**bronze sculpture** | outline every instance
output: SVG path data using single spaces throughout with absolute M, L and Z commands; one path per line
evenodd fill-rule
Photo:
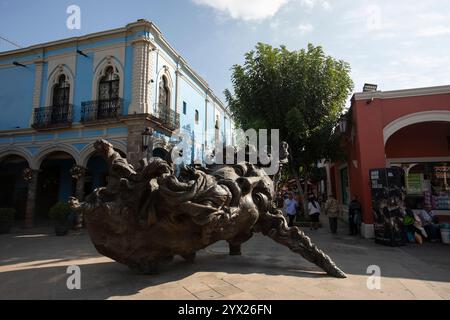
M 173 165 L 168 161 L 154 157 L 149 162 L 142 160 L 140 169 L 136 170 L 114 150 L 111 144 L 104 140 L 100 140 L 95 143 L 95 148 L 107 161 L 110 174 L 108 185 L 104 188 L 97 189 L 80 204 L 74 197 L 70 201 L 71 207 L 83 213 L 92 240 L 98 252 L 136 270 L 147 273 L 154 272 L 159 262 L 171 260 L 176 254 L 189 261 L 193 261 L 197 252 L 220 240 L 226 240 L 229 244 L 231 255 L 240 255 L 241 244 L 249 240 L 254 233 L 261 233 L 286 246 L 321 268 L 331 276 L 342 278 L 347 277 L 324 252 L 318 249 L 298 227 L 289 228 L 283 215 L 273 204 L 274 188 L 273 182 L 263 169 L 248 163 L 243 163 L 231 166 L 223 165 L 209 169 L 199 170 L 192 167 L 183 167 L 178 177 L 174 175 Z

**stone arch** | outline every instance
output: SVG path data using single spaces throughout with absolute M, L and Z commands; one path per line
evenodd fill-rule
M 390 137 L 403 128 L 414 124 L 426 122 L 450 122 L 450 111 L 444 110 L 431 110 L 433 111 L 420 112 L 407 115 L 399 118 L 393 121 L 383 128 L 384 144 L 386 144 Z
M 36 169 L 33 159 L 30 153 L 25 150 L 25 149 L 17 147 L 13 148 L 9 148 L 5 150 L 0 151 L 0 162 L 2 162 L 6 157 L 11 156 L 13 155 L 18 156 L 26 160 L 28 164 L 28 166 L 32 169 Z
M 94 155 L 96 151 L 94 147 L 93 143 L 91 143 L 82 150 L 79 157 L 80 159 L 80 165 L 85 168 L 87 165 L 90 158 Z M 127 150 L 125 143 L 124 143 L 120 141 L 112 140 L 108 140 L 114 147 L 114 149 L 116 149 L 123 153 L 125 155 L 127 155 L 126 149 Z
M 94 68 L 94 73 L 92 87 L 92 100 L 97 100 L 98 96 L 98 92 L 100 80 L 104 76 L 106 71 L 109 66 L 113 67 L 114 71 L 119 77 L 119 95 L 122 99 L 124 96 L 124 70 L 122 65 L 120 61 L 116 57 L 112 56 L 108 56 L 99 61 L 99 62 Z
M 61 75 L 66 75 L 66 80 L 70 86 L 69 99 L 69 103 L 73 105 L 74 89 L 74 74 L 68 66 L 64 64 L 60 64 L 53 69 L 51 73 L 49 73 L 47 87 L 46 91 L 46 95 L 45 106 L 50 106 L 52 103 L 53 93 L 53 89 L 59 80 Z
M 24 179 L 25 169 L 29 168 L 33 169 L 32 158 L 28 152 L 19 147 L 0 151 L 0 172 L 1 176 L 0 183 L 0 207 L 14 208 L 16 211 L 15 220 L 23 220 L 26 218 L 27 204 L 29 188 L 29 180 Z
M 78 152 L 73 146 L 66 144 L 56 144 L 48 146 L 47 146 L 40 149 L 38 154 L 34 157 L 34 165 L 39 169 L 43 161 L 46 157 L 52 153 L 57 152 L 64 152 L 68 154 L 73 157 L 74 160 L 77 165 L 81 165 L 80 160 L 80 156 Z

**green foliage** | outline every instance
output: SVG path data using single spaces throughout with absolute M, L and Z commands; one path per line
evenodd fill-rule
M 350 68 L 349 64 L 326 55 L 321 47 L 309 44 L 307 48 L 299 51 L 289 51 L 283 46 L 276 48 L 266 44 L 258 43 L 255 50 L 246 53 L 244 65 L 234 65 L 232 71 L 233 95 L 229 90 L 225 91 L 227 102 L 237 124 L 245 130 L 250 128 L 259 129 L 279 129 L 281 139 L 289 143 L 291 156 L 290 165 L 307 176 L 316 163 L 322 159 L 332 160 L 342 157 L 339 135 L 334 132 L 347 100 L 353 89 L 353 83 L 350 77 Z
M 71 211 L 70 206 L 66 203 L 60 203 L 62 202 L 55 204 L 49 211 L 49 216 L 55 223 L 62 224 L 66 224 L 68 221 L 68 217 Z
M 1 225 L 8 224 L 12 224 L 13 221 L 16 214 L 16 210 L 13 208 L 0 208 L 0 223 Z

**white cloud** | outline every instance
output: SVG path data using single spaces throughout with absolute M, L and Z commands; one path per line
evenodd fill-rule
M 277 30 L 280 26 L 280 25 L 279 21 L 272 21 L 270 24 L 270 28 L 274 30 Z
M 306 34 L 312 32 L 314 30 L 314 26 L 310 24 L 300 24 L 298 27 L 299 32 L 302 34 Z
M 301 0 L 301 6 L 311 10 L 312 9 L 318 6 L 319 6 L 326 10 L 330 10 L 331 9 L 331 5 L 329 1 L 323 0 Z
M 418 36 L 423 37 L 429 37 L 438 36 L 449 35 L 450 33 L 450 27 L 442 26 L 437 26 L 435 27 L 426 28 L 422 30 L 421 29 L 418 33 Z
M 234 19 L 241 19 L 246 21 L 257 20 L 262 20 L 274 16 L 283 5 L 287 4 L 291 0 L 192 0 L 195 4 L 208 6 L 227 14 Z

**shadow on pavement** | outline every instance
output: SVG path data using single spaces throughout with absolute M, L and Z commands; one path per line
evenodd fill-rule
M 100 256 L 91 243 L 86 231 L 72 233 L 66 237 L 54 237 L 51 232 L 37 233 L 38 237 L 23 237 L 19 234 L 4 235 L 0 237 L 0 299 L 106 299 L 112 297 L 125 297 L 136 294 L 144 290 L 152 290 L 161 285 L 179 287 L 176 283 L 198 273 L 207 276 L 209 272 L 227 275 L 254 275 L 289 276 L 307 280 L 312 279 L 343 282 L 348 281 L 330 278 L 315 266 L 287 249 L 262 236 L 256 236 L 243 246 L 243 256 L 237 257 L 228 256 L 225 243 L 218 243 L 200 252 L 194 264 L 187 263 L 177 256 L 174 261 L 163 266 L 157 275 L 143 275 L 134 273 L 125 266 L 118 264 Z M 332 257 L 336 264 L 349 275 L 367 276 L 367 267 L 371 265 L 380 265 L 382 277 L 443 282 L 450 282 L 450 248 L 441 244 L 426 244 L 422 246 L 410 246 L 398 248 L 385 247 L 377 245 L 371 240 L 349 237 L 342 233 L 336 236 L 331 235 L 326 228 L 313 232 L 307 231 L 314 243 Z M 67 290 L 66 283 L 69 276 L 66 272 L 67 266 L 79 264 L 82 272 L 82 290 Z

